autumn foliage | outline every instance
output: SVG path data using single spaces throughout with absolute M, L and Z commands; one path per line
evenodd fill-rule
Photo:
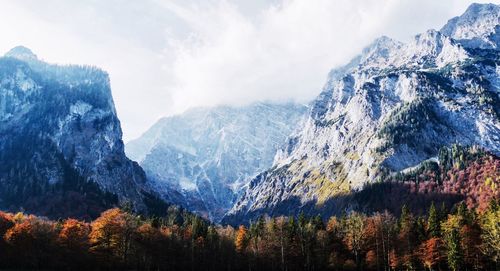
M 420 214 L 429 208 L 431 203 L 444 204 L 448 208 L 459 202 L 464 202 L 468 208 L 474 208 L 480 212 L 486 209 L 491 200 L 500 199 L 500 158 L 477 147 L 466 147 L 454 144 L 451 148 L 442 148 L 435 160 L 425 162 L 412 170 L 405 173 L 390 174 L 382 168 L 378 181 L 367 185 L 360 191 L 353 195 L 354 201 L 359 205 L 363 212 L 372 212 L 388 210 L 392 213 L 398 215 L 402 204 L 406 204 L 413 213 Z
M 241 253 L 246 249 L 247 243 L 247 230 L 245 226 L 244 225 L 240 225 L 236 235 L 235 243 L 235 247 L 238 252 Z
M 387 212 L 374 214 L 370 216 L 355 212 L 339 217 L 331 217 L 326 223 L 319 217 L 290 217 L 262 218 L 247 226 L 241 225 L 237 230 L 229 226 L 215 226 L 191 214 L 171 208 L 167 217 L 146 219 L 118 208 L 107 210 L 91 223 L 70 219 L 55 222 L 31 215 L 0 213 L 0 229 L 3 233 L 0 245 L 0 268 L 51 269 L 132 269 L 162 270 L 363 270 L 494 270 L 498 264 L 500 253 L 500 209 L 497 201 L 492 201 L 485 210 L 468 209 L 465 203 L 456 205 L 450 210 L 440 210 L 435 219 L 428 219 L 436 211 L 430 211 L 424 216 L 414 215 L 404 206 L 400 217 L 396 217 Z M 436 229 L 431 223 L 439 223 Z
M 118 208 L 109 209 L 92 221 L 82 221 L 70 218 L 57 221 L 21 213 L 16 214 L 0 212 L 0 269 L 124 270 L 410 270 L 498 270 L 500 263 L 500 214 L 498 184 L 500 175 L 498 158 L 472 149 L 457 149 L 441 153 L 439 166 L 429 165 L 403 176 L 388 177 L 391 183 L 398 182 L 412 189 L 409 195 L 424 194 L 428 195 L 451 194 L 463 196 L 451 202 L 442 197 L 431 197 L 434 201 L 417 201 L 415 197 L 409 196 L 406 202 L 394 195 L 398 190 L 379 195 L 392 200 L 400 206 L 397 210 L 388 204 L 386 210 L 371 212 L 349 210 L 340 215 L 323 219 L 320 215 L 306 216 L 303 212 L 296 216 L 262 217 L 248 224 L 237 227 L 217 225 L 171 205 L 162 217 L 146 217 Z M 365 194 L 369 202 L 383 206 L 383 201 L 373 201 Z

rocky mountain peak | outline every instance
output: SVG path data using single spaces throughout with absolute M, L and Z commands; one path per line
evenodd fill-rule
M 476 4 L 476 3 L 469 6 L 469 8 L 460 16 L 455 17 L 449 20 L 445 26 L 440 30 L 443 34 L 452 38 L 458 41 L 467 47 L 474 48 L 478 48 L 493 49 L 498 48 L 500 39 L 499 37 L 500 11 L 500 6 L 493 4 Z
M 361 55 L 361 63 L 374 65 L 385 63 L 393 56 L 394 52 L 403 46 L 403 43 L 390 38 L 386 36 L 381 36 L 364 49 Z
M 21 60 L 27 61 L 32 60 L 36 60 L 38 59 L 36 55 L 28 48 L 23 46 L 17 46 L 9 50 L 5 55 L 5 57 L 12 57 Z
M 417 64 L 418 65 L 442 67 L 450 63 L 464 60 L 467 56 L 466 51 L 458 44 L 457 44 L 452 40 L 438 31 L 432 29 L 423 33 L 416 35 L 412 41 L 408 43 L 405 51 L 406 55 L 403 61 L 408 64 L 413 65 Z
M 468 48 L 468 44 L 454 38 L 466 30 L 471 35 L 466 38 L 492 42 L 491 36 L 483 36 L 499 28 L 497 6 L 483 5 L 474 5 L 462 16 L 452 21 L 456 30 L 450 32 L 450 26 L 444 28 L 443 33 L 432 29 L 417 35 L 410 41 L 403 44 L 383 36 L 376 40 L 348 64 L 331 71 L 324 89 L 312 104 L 309 117 L 298 131 L 290 136 L 286 148 L 279 151 L 273 167 L 255 177 L 243 195 L 222 221 L 230 223 L 244 219 L 254 219 L 262 214 L 277 215 L 295 215 L 301 211 L 326 215 L 342 211 L 334 202 L 376 180 L 385 180 L 386 174 L 396 174 L 437 156 L 439 149 L 457 143 L 464 145 L 477 145 L 496 154 L 500 153 L 500 99 L 498 95 L 499 60 L 498 54 L 485 47 Z M 467 17 L 470 22 L 459 23 Z
M 277 149 L 284 143 L 296 124 L 306 112 L 307 106 L 291 103 L 278 104 L 270 103 L 255 103 L 241 107 L 225 106 L 194 108 L 181 114 L 164 118 L 159 121 L 139 139 L 129 142 L 126 149 L 129 156 L 139 162 L 144 169 L 148 178 L 153 182 L 158 192 L 168 201 L 182 206 L 192 211 L 216 221 L 231 207 L 242 189 L 254 175 L 271 166 Z
M 120 123 L 115 110 L 108 77 L 106 73 L 95 67 L 71 65 L 67 66 L 53 65 L 38 60 L 31 50 L 20 46 L 9 51 L 5 57 L 0 57 L 0 208 L 11 210 L 23 209 L 29 212 L 51 217 L 61 217 L 72 216 L 85 218 L 97 216 L 101 211 L 122 202 L 130 203 L 136 210 L 147 211 L 152 194 L 143 171 L 140 167 L 125 156 Z

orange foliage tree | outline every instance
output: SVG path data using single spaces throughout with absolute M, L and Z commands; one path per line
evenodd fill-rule
M 89 243 L 89 239 L 90 227 L 88 223 L 82 222 L 75 219 L 67 219 L 63 224 L 58 236 L 58 242 L 61 246 L 66 248 L 70 250 L 84 251 L 88 249 Z
M 5 213 L 0 211 L 0 236 L 3 236 L 7 230 L 14 226 L 14 222 L 11 214 Z
M 236 250 L 240 253 L 244 252 L 244 251 L 246 248 L 248 239 L 247 236 L 247 230 L 245 226 L 241 224 L 237 232 L 235 242 Z
M 426 268 L 429 268 L 429 270 L 433 270 L 440 262 L 444 257 L 442 250 L 442 243 L 441 239 L 437 237 L 434 237 L 421 244 L 419 251 L 419 258 L 422 262 Z
M 104 211 L 101 216 L 92 222 L 90 236 L 91 251 L 98 254 L 110 255 L 116 257 L 126 263 L 133 235 L 135 233 L 138 226 L 138 222 L 136 218 L 129 214 L 117 208 Z
M 31 215 L 27 217 L 21 216 L 16 217 L 17 223 L 5 233 L 4 238 L 14 251 L 16 258 L 23 260 L 20 266 L 26 266 L 38 267 L 42 265 L 44 259 L 48 257 L 54 247 L 54 241 L 56 238 L 55 225 L 53 222 L 41 219 Z

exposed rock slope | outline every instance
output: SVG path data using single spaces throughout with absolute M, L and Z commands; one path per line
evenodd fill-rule
M 285 143 L 287 137 L 306 112 L 306 106 L 289 103 L 285 104 L 259 103 L 241 107 L 218 106 L 213 108 L 198 108 L 190 110 L 180 115 L 164 118 L 159 121 L 140 138 L 127 144 L 126 150 L 129 157 L 138 161 L 144 169 L 149 179 L 153 181 L 157 191 L 170 201 L 217 221 L 233 204 L 242 188 L 251 177 L 271 166 L 277 149 Z
M 465 145 L 476 144 L 498 155 L 500 151 L 500 108 L 498 32 L 499 26 L 499 6 L 474 4 L 461 16 L 450 20 L 441 32 L 433 30 L 417 35 L 409 43 L 401 43 L 386 37 L 379 38 L 349 64 L 331 72 L 323 91 L 315 101 L 301 130 L 290 138 L 288 146 L 280 151 L 273 167 L 257 176 L 223 221 L 231 223 L 254 218 L 263 213 L 273 215 L 297 213 L 301 210 L 313 213 L 335 208 L 328 205 L 329 200 L 349 193 L 378 178 L 384 173 L 404 170 L 436 155 L 440 147 L 458 143 Z
M 65 66 L 51 65 L 41 61 L 26 47 L 16 47 L 0 59 L 0 207 L 12 210 L 24 209 L 30 212 L 56 217 L 74 216 L 81 217 L 96 216 L 102 210 L 120 202 L 127 201 L 139 210 L 146 210 L 145 199 L 151 196 L 144 173 L 140 167 L 125 156 L 120 123 L 117 117 L 111 93 L 108 75 L 97 68 L 84 66 Z

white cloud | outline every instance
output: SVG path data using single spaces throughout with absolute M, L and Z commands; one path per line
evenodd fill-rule
M 450 18 L 463 12 L 472 1 L 460 0 L 435 1 L 431 0 L 416 1 L 400 0 L 288 0 L 256 1 L 236 0 L 232 1 L 216 0 L 199 1 L 191 0 L 108 1 L 18 0 L 0 1 L 1 35 L 0 51 L 6 51 L 12 47 L 21 44 L 30 48 L 41 57 L 51 62 L 89 64 L 100 66 L 110 73 L 114 97 L 126 140 L 138 136 L 160 117 L 184 110 L 192 106 L 222 104 L 242 104 L 258 100 L 290 100 L 306 101 L 315 97 L 321 89 L 329 69 L 346 62 L 377 36 L 386 35 L 403 41 L 418 33 L 430 28 L 439 28 Z
M 387 1 L 371 0 L 362 1 L 342 0 L 335 1 L 325 0 L 310 1 L 298 0 L 281 2 L 277 5 L 272 5 L 253 18 L 242 16 L 236 4 L 222 1 L 212 5 L 198 5 L 182 6 L 173 4 L 163 5 L 188 23 L 193 34 L 189 39 L 178 41 L 169 49 L 174 51 L 177 58 L 174 62 L 172 68 L 176 85 L 172 90 L 173 98 L 176 108 L 183 108 L 194 105 L 223 103 L 240 104 L 260 99 L 269 100 L 294 99 L 301 101 L 313 99 L 319 92 L 329 69 L 335 66 L 345 63 L 375 38 L 381 35 L 386 35 L 405 40 L 417 33 L 432 28 L 440 27 L 453 15 L 459 15 L 469 3 L 465 1 L 403 1 L 391 0 Z

